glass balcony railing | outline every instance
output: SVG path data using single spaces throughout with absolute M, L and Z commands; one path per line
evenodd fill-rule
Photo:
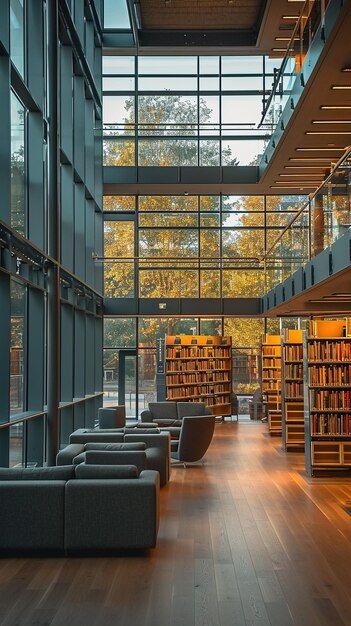
M 276 70 L 272 86 L 272 91 L 265 105 L 259 126 L 263 126 L 264 128 L 274 130 L 279 122 L 285 107 L 291 96 L 295 80 L 302 68 L 305 58 L 317 31 L 319 26 L 323 24 L 324 16 L 329 0 L 306 0 L 301 10 L 301 13 L 289 40 L 289 36 L 280 38 L 277 42 L 277 44 L 281 43 L 281 47 L 282 55 L 286 48 L 280 68 Z M 278 53 L 280 48 L 275 51 Z
M 265 271 L 265 294 L 290 276 L 313 257 L 320 253 L 349 231 L 351 224 L 351 147 L 348 147 L 344 154 L 334 166 L 330 174 L 295 215 L 267 250 L 262 261 Z

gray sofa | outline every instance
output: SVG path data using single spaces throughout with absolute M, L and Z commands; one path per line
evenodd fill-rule
M 85 444 L 136 444 L 140 443 L 145 445 L 146 465 L 147 469 L 159 471 L 160 477 L 160 483 L 162 487 L 169 481 L 170 475 L 170 434 L 167 432 L 160 432 L 153 428 L 149 429 L 130 429 L 126 428 L 122 430 L 110 429 L 83 429 L 74 430 L 69 439 L 70 445 L 65 448 L 58 453 L 56 461 L 57 465 L 67 465 L 73 463 L 80 463 L 83 458 L 74 461 L 75 457 L 85 452 Z M 120 459 L 117 464 L 131 463 L 136 464 L 139 468 L 139 461 L 135 458 L 139 455 L 140 449 L 134 449 L 135 455 L 133 455 L 133 450 L 131 447 L 114 451 L 120 453 Z M 74 444 L 80 444 L 80 448 L 76 447 L 71 447 Z M 106 463 L 110 462 L 106 458 Z
M 211 409 L 202 402 L 164 401 L 166 402 L 161 402 L 149 403 L 149 408 L 142 411 L 141 414 L 141 421 L 150 423 L 154 422 L 161 427 L 165 427 L 169 426 L 174 427 L 181 427 L 183 417 L 212 415 Z
M 136 466 L 104 466 L 88 465 L 68 466 L 41 468 L 9 469 L 0 468 L 0 498 L 1 504 L 0 527 L 0 554 L 16 554 L 32 552 L 52 552 L 62 554 L 89 551 L 107 551 L 123 549 L 150 548 L 156 545 L 159 520 L 159 474 L 154 471 L 143 471 L 139 474 Z

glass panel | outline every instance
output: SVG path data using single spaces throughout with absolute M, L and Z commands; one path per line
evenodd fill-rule
M 220 142 L 215 140 L 200 140 L 199 166 L 220 166 Z
M 255 126 L 259 123 L 261 117 L 262 105 L 262 96 L 227 96 L 222 96 L 222 123 L 232 125 L 239 124 L 249 124 Z M 229 127 L 226 134 L 232 134 Z M 224 133 L 225 129 L 223 129 L 223 135 Z
M 119 78 L 112 77 L 110 78 L 103 78 L 103 91 L 134 91 L 135 85 L 135 81 L 134 77 L 127 77 Z
M 103 207 L 104 211 L 134 211 L 136 207 L 136 200 L 135 196 L 103 196 Z
M 222 233 L 222 255 L 230 257 L 240 257 L 249 258 L 255 256 L 256 257 L 263 254 L 265 249 L 264 242 L 264 229 L 260 230 L 252 228 L 248 229 L 245 228 L 241 229 L 225 229 Z
M 108 131 L 115 135 L 118 134 L 133 134 L 133 125 L 135 121 L 135 100 L 133 96 L 105 95 L 103 99 L 103 112 L 104 134 Z
M 196 140 L 150 140 L 140 139 L 138 145 L 138 166 L 196 166 L 198 162 L 198 145 Z
M 220 225 L 220 219 L 219 214 L 207 213 L 203 214 L 200 214 L 200 226 L 207 227 L 219 227 Z
M 139 349 L 138 358 L 138 383 L 139 387 L 138 391 L 139 399 L 139 416 L 143 409 L 148 408 L 148 403 L 157 401 L 156 380 L 156 349 L 151 349 L 144 348 Z
M 115 138 L 113 139 L 104 139 L 103 144 L 103 165 L 116 166 L 135 166 L 135 143 L 133 139 L 120 139 Z
M 222 275 L 222 297 L 248 297 L 248 293 L 252 297 L 258 297 L 263 293 L 264 281 L 264 275 L 262 270 L 249 270 L 242 269 L 238 270 L 223 270 Z
M 203 135 L 207 132 L 212 129 L 216 130 L 218 135 L 218 126 L 212 126 L 219 124 L 219 96 L 210 95 L 208 96 L 201 96 L 200 100 L 199 119 L 201 124 L 201 128 L 204 132 Z
M 205 335 L 221 335 L 222 333 L 222 323 L 221 318 L 214 318 L 210 319 L 200 319 L 200 334 Z
M 231 195 L 229 196 L 223 196 L 222 201 L 223 211 L 264 211 L 264 196 L 237 196 Z
M 115 261 L 105 261 L 104 266 L 104 274 L 105 296 L 110 297 L 134 297 L 134 261 L 118 262 L 122 252 L 123 258 L 128 257 L 134 257 L 134 222 L 118 222 L 105 221 L 104 226 L 104 253 L 105 257 L 112 257 L 116 259 Z
M 200 196 L 200 211 L 219 211 L 220 207 L 220 196 Z
M 24 4 L 23 0 L 10 0 L 10 48 L 11 60 L 16 67 L 21 76 L 24 77 Z
M 166 90 L 175 91 L 193 91 L 197 90 L 197 77 L 139 77 L 138 87 L 140 91 L 162 91 Z
M 155 348 L 156 346 L 156 338 L 166 334 L 170 335 L 181 334 L 196 334 L 197 330 L 197 323 L 196 319 L 190 318 L 141 318 L 139 321 L 139 347 L 143 348 L 147 346 Z
M 138 116 L 138 122 L 144 126 L 139 130 L 150 136 L 152 134 L 159 135 L 175 135 L 189 134 L 194 135 L 194 124 L 197 124 L 197 98 L 194 96 L 161 95 L 163 96 L 140 96 L 138 99 L 138 105 L 139 109 Z M 184 133 L 185 129 L 190 129 L 191 132 Z
M 201 270 L 200 275 L 200 298 L 215 298 L 220 297 L 220 272 L 217 270 Z
M 200 91 L 219 91 L 219 78 L 217 77 L 201 77 L 199 80 L 199 87 Z
M 131 348 L 136 346 L 136 322 L 135 318 L 112 318 L 104 317 L 104 348 L 131 347 Z
M 135 61 L 135 56 L 109 56 L 105 55 L 107 56 L 103 56 L 102 61 L 103 65 L 102 72 L 105 75 L 117 74 L 118 75 L 123 74 L 121 75 L 129 74 L 134 75 Z
M 124 404 L 126 411 L 126 418 L 136 419 L 137 415 L 137 408 L 136 404 L 137 396 L 136 370 L 137 366 L 137 362 L 136 355 L 126 355 L 124 364 L 125 368 L 125 395 L 124 400 L 120 393 L 118 399 L 119 404 Z
M 222 66 L 222 74 L 241 74 L 245 75 L 250 74 L 262 74 L 263 70 L 263 56 L 222 56 L 221 60 Z
M 20 465 L 20 466 L 24 466 L 25 461 L 24 450 L 24 426 L 23 421 L 22 423 L 16 424 L 9 427 L 9 468 Z
M 294 196 L 285 195 L 283 196 L 266 196 L 266 211 L 288 211 L 297 212 L 308 200 L 308 196 L 304 195 L 300 195 Z
M 26 207 L 25 194 L 26 190 L 25 177 L 25 109 L 16 97 L 11 91 L 11 226 L 18 230 L 21 234 L 25 235 L 25 219 Z
M 131 29 L 130 21 L 129 16 L 126 0 L 118 0 L 116 3 L 116 0 L 104 0 L 104 29 Z
M 199 59 L 199 70 L 200 74 L 219 74 L 219 57 L 217 56 L 200 56 Z
M 17 415 L 25 410 L 24 399 L 24 374 L 25 360 L 24 356 L 25 338 L 25 323 L 26 301 L 26 288 L 24 285 L 11 280 L 11 328 L 10 351 L 10 415 L 12 420 Z
M 160 210 L 165 211 L 196 211 L 198 207 L 198 196 L 139 196 L 139 211 L 156 211 Z
M 168 75 L 197 74 L 197 57 L 193 56 L 192 57 L 180 56 L 171 57 L 163 56 L 140 56 L 138 60 L 139 66 L 139 74 L 161 74 Z
M 265 142 L 259 139 L 253 140 L 248 139 L 246 140 L 222 140 L 222 165 L 258 165 L 264 152 L 265 146 Z
M 255 90 L 255 91 L 263 89 L 263 80 L 262 76 L 242 76 L 238 77 L 223 77 L 221 83 L 222 91 L 246 91 Z
M 198 273 L 194 270 L 148 270 L 139 272 L 139 297 L 166 298 L 191 297 L 198 297 Z
M 264 319 L 238 318 L 224 318 L 224 335 L 228 335 L 232 336 L 232 343 L 233 347 L 240 348 L 245 347 L 258 348 L 260 347 L 261 337 L 264 331 Z
M 201 258 L 206 257 L 219 257 L 220 253 L 220 235 L 219 230 L 214 229 L 208 230 L 200 229 L 200 250 Z
M 139 256 L 144 257 L 166 257 L 170 258 L 177 257 L 196 257 L 198 254 L 198 232 L 195 230 L 176 230 L 151 229 L 147 230 L 139 230 Z
M 103 349 L 103 376 L 104 406 L 115 405 L 118 403 L 118 390 L 119 350 Z
M 198 217 L 195 213 L 190 214 L 180 213 L 172 213 L 168 212 L 164 213 L 156 213 L 143 213 L 139 214 L 139 226 L 170 227 L 196 227 L 198 224 Z
M 226 213 L 222 213 L 222 223 L 224 227 L 228 227 L 253 226 L 264 226 L 264 213 L 252 212 L 245 212 L 241 211 L 241 212 Z

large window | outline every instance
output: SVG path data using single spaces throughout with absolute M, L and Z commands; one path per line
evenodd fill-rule
M 104 165 L 130 166 L 136 164 L 143 166 L 195 166 L 244 165 L 256 164 L 262 155 L 269 136 L 268 131 L 258 127 L 262 112 L 262 101 L 268 97 L 268 86 L 272 85 L 273 69 L 263 56 L 251 57 L 204 57 L 200 56 L 178 57 L 119 57 L 105 56 L 103 63 L 104 115 Z
M 22 77 L 24 77 L 24 0 L 10 0 L 10 44 L 11 60 Z
M 26 227 L 25 222 L 26 202 L 25 187 L 25 109 L 13 92 L 11 92 L 11 225 L 22 234 L 25 234 Z
M 114 298 L 138 296 L 142 298 L 178 298 L 259 297 L 274 284 L 278 273 L 282 276 L 291 263 L 292 253 L 296 262 L 301 262 L 304 253 L 306 225 L 299 222 L 289 232 L 290 242 L 284 242 L 267 269 L 266 276 L 260 259 L 306 200 L 305 196 L 182 196 L 118 196 L 105 198 L 105 295 Z

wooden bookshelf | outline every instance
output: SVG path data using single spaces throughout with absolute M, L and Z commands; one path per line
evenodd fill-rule
M 283 446 L 285 450 L 304 448 L 304 416 L 303 361 L 302 330 L 296 330 L 286 329 L 283 336 L 282 351 L 282 436 Z
M 309 324 L 308 335 L 303 339 L 306 346 L 306 354 L 304 371 L 305 401 L 306 469 L 311 476 L 316 470 L 351 470 L 351 341 L 349 320 L 311 320 Z
M 269 432 L 273 435 L 279 435 L 282 431 L 281 391 L 281 340 L 280 335 L 274 335 L 264 334 L 261 347 L 262 353 L 262 392 L 267 404 L 268 412 L 268 426 Z
M 166 354 L 165 363 L 166 391 L 166 399 L 176 401 L 204 402 L 212 411 L 214 415 L 229 416 L 232 412 L 231 400 L 232 396 L 232 356 L 231 337 L 190 335 L 181 335 L 177 336 L 166 336 L 165 341 Z

